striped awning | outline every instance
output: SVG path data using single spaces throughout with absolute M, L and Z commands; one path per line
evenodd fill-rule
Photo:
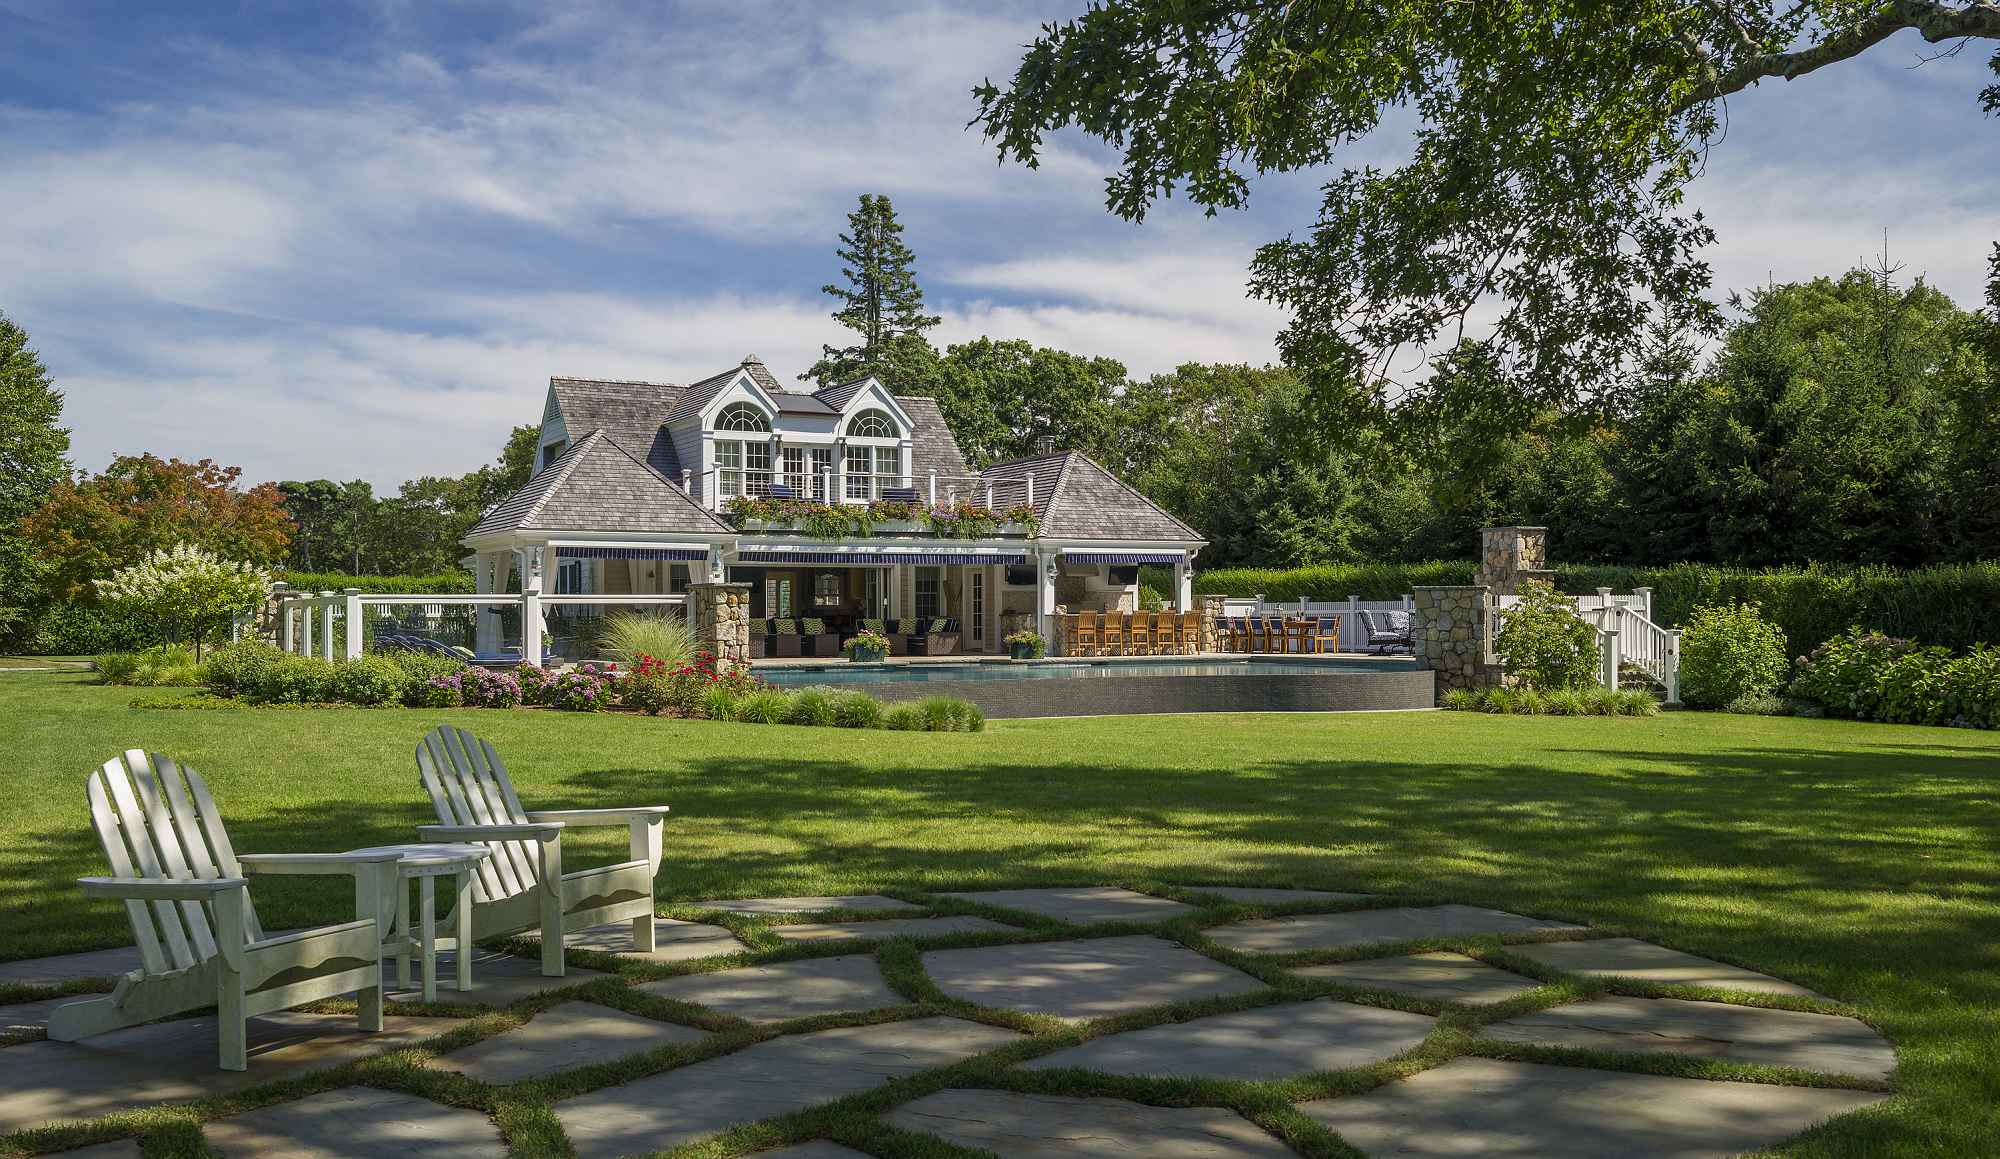
M 888 567 L 900 564 L 942 565 L 1017 565 L 1027 562 L 1025 553 L 904 550 L 892 553 L 865 551 L 745 549 L 739 551 L 736 562 L 747 565 L 757 564 L 832 565 L 867 567 Z
M 1185 552 L 1159 551 L 1112 551 L 1065 549 L 1062 554 L 1065 560 L 1078 563 L 1113 565 L 1156 564 L 1173 564 L 1183 562 L 1186 557 Z
M 553 549 L 558 557 L 573 559 L 699 561 L 707 559 L 709 549 L 704 546 L 650 547 L 617 547 L 566 545 L 558 544 Z

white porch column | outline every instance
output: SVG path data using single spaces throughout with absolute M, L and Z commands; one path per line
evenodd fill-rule
M 1174 565 L 1174 572 L 1176 588 L 1176 612 L 1183 613 L 1193 610 L 1192 573 L 1189 561 L 1184 554 Z
M 1053 640 L 1052 617 L 1056 599 L 1055 580 L 1057 567 L 1055 555 L 1038 554 L 1036 558 L 1037 568 L 1036 601 L 1036 631 L 1046 640 Z
M 479 605 L 474 608 L 475 634 L 475 651 L 483 655 L 498 654 L 501 644 L 501 618 L 498 605 Z M 506 565 L 504 553 L 488 552 L 477 556 L 475 570 L 475 589 L 478 594 L 495 594 L 505 586 L 498 574 Z
M 334 603 L 337 594 L 328 590 L 320 592 L 320 629 L 319 650 L 322 658 L 330 662 L 335 659 L 334 644 Z
M 362 589 L 355 586 L 343 589 L 345 609 L 345 637 L 346 657 L 351 660 L 361 656 L 364 648 L 364 612 L 360 597 Z

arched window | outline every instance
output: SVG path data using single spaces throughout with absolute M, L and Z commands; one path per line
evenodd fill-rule
M 748 404 L 738 403 L 725 408 L 717 417 L 713 428 L 719 431 L 768 432 L 770 428 L 768 422 L 760 410 Z
M 899 433 L 893 420 L 884 411 L 877 409 L 870 409 L 859 413 L 849 423 L 848 434 L 852 436 L 865 437 L 896 438 Z

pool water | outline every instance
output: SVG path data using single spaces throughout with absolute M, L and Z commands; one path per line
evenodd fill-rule
M 882 684 L 924 682 L 1004 681 L 1122 677 L 1170 677 L 1304 675 L 1398 669 L 1413 666 L 1409 661 L 1356 660 L 1331 658 L 1307 660 L 1262 659 L 1163 661 L 1101 661 L 963 662 L 891 665 L 853 664 L 759 669 L 756 674 L 770 684 L 785 687 L 836 684 Z

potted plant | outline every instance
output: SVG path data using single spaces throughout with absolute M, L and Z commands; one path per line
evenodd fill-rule
M 890 645 L 888 638 L 881 633 L 873 630 L 864 630 L 844 642 L 843 647 L 849 660 L 857 663 L 880 662 L 887 656 Z
M 1039 633 L 1032 630 L 1024 630 L 1006 636 L 1004 640 L 1012 660 L 1028 660 L 1042 658 L 1046 653 L 1046 641 Z

